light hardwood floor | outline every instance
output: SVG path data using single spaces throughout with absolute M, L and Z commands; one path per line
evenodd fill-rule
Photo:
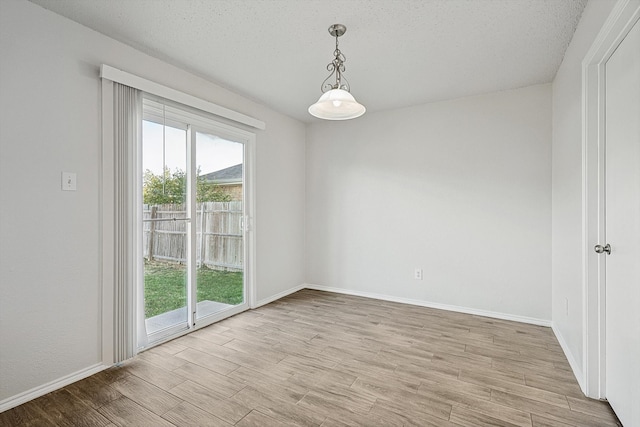
M 584 397 L 550 328 L 338 294 L 304 290 L 258 309 L 238 315 L 145 352 L 130 361 L 0 414 L 0 426 L 40 426 L 57 425 L 110 426 L 116 425 L 161 426 L 435 426 L 571 426 L 588 427 L 617 426 L 617 421 L 608 404 Z

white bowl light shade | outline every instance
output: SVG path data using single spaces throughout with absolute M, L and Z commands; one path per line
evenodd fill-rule
M 346 120 L 356 118 L 364 114 L 366 109 L 363 105 L 359 104 L 349 92 L 342 89 L 333 89 L 324 93 L 315 104 L 311 105 L 308 110 L 310 114 L 321 119 L 332 120 Z

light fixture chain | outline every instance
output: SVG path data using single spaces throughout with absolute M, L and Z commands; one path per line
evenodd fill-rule
M 334 52 L 334 59 L 327 66 L 327 70 L 331 72 L 328 77 L 323 82 L 321 85 L 321 92 L 325 92 L 334 89 L 340 89 L 350 91 L 350 87 L 348 81 L 342 74 L 345 70 L 344 62 L 346 61 L 346 56 L 339 50 L 339 35 L 335 34 L 336 42 L 336 46 Z M 328 82 L 335 73 L 335 84 Z

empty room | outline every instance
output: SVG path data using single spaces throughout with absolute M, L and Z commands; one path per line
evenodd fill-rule
M 417 426 L 640 427 L 640 129 L 640 0 L 0 0 L 0 426 Z

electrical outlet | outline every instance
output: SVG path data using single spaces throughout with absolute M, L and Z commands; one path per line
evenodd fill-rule
M 418 280 L 422 280 L 423 278 L 423 274 L 422 269 L 418 268 L 415 268 L 414 273 L 414 279 Z

